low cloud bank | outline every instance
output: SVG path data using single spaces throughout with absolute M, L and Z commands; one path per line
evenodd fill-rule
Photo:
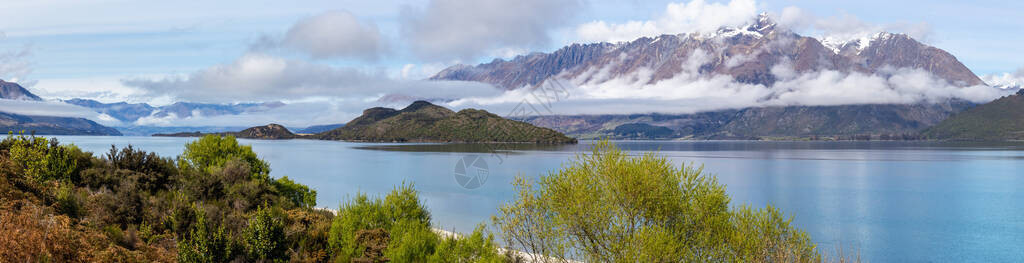
M 195 72 L 186 76 L 178 76 L 154 79 L 141 78 L 124 80 L 123 85 L 144 90 L 155 96 L 170 96 L 186 101 L 202 102 L 295 100 L 316 97 L 339 97 L 372 100 L 387 94 L 399 94 L 422 97 L 452 97 L 486 96 L 499 93 L 498 90 L 486 84 L 469 82 L 447 81 L 395 80 L 383 72 L 370 72 L 348 67 L 337 67 L 255 53 L 251 53 L 243 56 L 231 63 L 216 66 Z
M 90 109 L 61 102 L 43 101 L 27 101 L 0 99 L 0 112 L 32 116 L 46 116 L 63 117 L 84 118 L 92 120 L 103 125 L 112 126 L 119 126 L 124 124 L 108 115 L 98 113 Z
M 772 68 L 772 73 L 778 80 L 772 85 L 742 83 L 727 75 L 699 74 L 700 65 L 710 62 L 711 56 L 705 52 L 699 51 L 682 64 L 682 72 L 668 79 L 653 82 L 655 70 L 644 68 L 622 76 L 609 76 L 606 69 L 596 68 L 571 79 L 560 76 L 548 81 L 564 83 L 559 98 L 550 111 L 542 114 L 620 114 L 657 112 L 662 113 L 687 113 L 753 107 L 802 105 L 807 106 L 826 106 L 860 104 L 897 104 L 938 103 L 953 99 L 962 99 L 978 103 L 984 103 L 1013 92 L 983 85 L 966 87 L 958 87 L 922 69 L 900 68 L 883 68 L 879 74 L 825 70 L 798 74 L 789 63 L 781 63 Z M 450 105 L 460 107 L 480 107 L 512 110 L 516 105 L 531 101 L 540 101 L 551 96 L 538 96 L 538 90 L 526 88 L 508 91 L 499 96 L 465 98 L 453 101 Z M 551 84 L 544 84 L 539 89 L 551 88 Z

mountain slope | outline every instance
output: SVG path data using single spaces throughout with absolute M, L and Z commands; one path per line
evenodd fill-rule
M 17 83 L 7 82 L 0 80 L 0 99 L 21 100 L 37 101 L 41 101 L 41 98 L 33 94 L 18 84 Z
M 331 140 L 386 142 L 506 142 L 529 143 L 575 143 L 576 140 L 550 129 L 537 127 L 527 123 L 505 119 L 497 115 L 481 110 L 467 109 L 457 112 L 423 101 L 417 101 L 402 110 L 378 107 L 365 110 L 363 115 L 349 122 L 343 127 L 315 135 L 315 138 Z
M 928 138 L 950 140 L 1024 140 L 1024 90 L 1020 90 L 1014 95 L 1007 96 L 985 104 L 980 105 L 957 114 L 928 129 L 924 133 Z
M 0 132 L 10 132 L 17 133 L 24 132 L 28 134 L 34 133 L 38 135 L 110 135 L 119 136 L 122 134 L 115 129 L 103 126 L 92 121 L 82 118 L 39 116 L 30 116 L 7 113 L 0 112 Z

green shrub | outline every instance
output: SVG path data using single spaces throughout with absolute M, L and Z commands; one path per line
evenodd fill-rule
M 804 232 L 794 228 L 774 210 L 754 211 L 746 209 L 731 212 L 724 186 L 717 183 L 714 177 L 703 174 L 702 169 L 688 166 L 677 168 L 665 158 L 649 153 L 633 158 L 608 142 L 601 142 L 595 145 L 591 154 L 578 156 L 573 162 L 556 172 L 543 176 L 534 184 L 518 177 L 514 183 L 518 190 L 517 198 L 514 202 L 502 205 L 494 219 L 508 245 L 523 251 L 561 259 L 577 259 L 592 262 L 669 262 L 712 261 L 819 261 L 820 257 Z
M 180 166 L 184 166 L 192 167 L 209 172 L 213 167 L 222 167 L 230 160 L 236 159 L 245 162 L 249 165 L 252 178 L 263 180 L 268 180 L 270 171 L 269 165 L 258 157 L 256 153 L 252 151 L 251 146 L 245 145 L 239 145 L 235 137 L 231 136 L 222 137 L 215 135 L 207 135 L 193 142 L 186 144 L 184 153 L 181 157 Z
M 274 187 L 281 196 L 283 196 L 293 203 L 296 207 L 307 208 L 314 207 L 316 204 L 316 200 L 317 194 L 315 190 L 311 190 L 308 186 L 296 183 L 288 178 L 287 175 L 274 181 L 273 182 Z
M 341 205 L 332 223 L 328 242 L 337 260 L 346 262 L 360 254 L 362 250 L 355 241 L 355 233 L 360 230 L 381 228 L 392 234 L 396 223 L 403 222 L 403 230 L 410 224 L 416 224 L 430 230 L 430 215 L 420 202 L 418 195 L 413 185 L 404 183 L 392 190 L 384 199 L 376 198 L 371 199 L 364 194 L 359 194 L 353 199 Z
M 153 191 L 168 190 L 174 182 L 172 180 L 178 173 L 173 160 L 169 158 L 163 158 L 153 153 L 137 150 L 131 145 L 119 150 L 113 146 L 105 156 L 112 169 L 131 171 L 140 175 L 138 179 L 139 187 L 148 191 Z
M 394 224 L 389 232 L 391 239 L 385 252 L 385 256 L 394 262 L 426 262 L 429 257 L 434 254 L 440 240 L 437 234 L 432 231 L 428 226 L 420 222 L 413 220 L 402 220 Z
M 55 195 L 55 207 L 59 213 L 66 215 L 71 218 L 80 218 L 85 212 L 83 201 L 84 197 L 80 196 L 76 191 L 75 187 L 69 183 L 63 183 L 57 188 L 57 192 Z
M 250 259 L 257 259 L 263 261 L 282 262 L 288 260 L 287 253 L 287 244 L 284 229 L 284 221 L 280 213 L 275 213 L 270 207 L 261 207 L 249 218 L 247 226 L 243 233 L 243 242 Z
M 4 140 L 4 144 L 8 149 L 9 158 L 15 163 L 17 168 L 25 178 L 31 179 L 39 182 L 46 181 L 47 177 L 48 160 L 47 156 L 48 144 L 46 140 L 39 137 L 11 136 Z
M 196 221 L 192 226 L 188 235 L 181 239 L 177 244 L 179 262 L 195 263 L 204 262 L 229 262 L 232 258 L 232 249 L 229 238 L 222 226 L 211 232 L 203 210 L 193 205 L 196 217 Z
M 0 143 L 0 148 L 8 150 L 8 156 L 15 165 L 17 170 L 26 178 L 39 182 L 45 182 L 51 180 L 60 180 L 77 183 L 80 170 L 87 164 L 84 160 L 88 160 L 91 156 L 73 145 L 60 145 L 56 139 L 47 139 L 40 137 L 15 136 L 11 135 Z
M 436 252 L 430 257 L 428 262 L 504 262 L 506 258 L 499 254 L 498 255 L 497 246 L 494 241 L 494 236 L 489 233 L 485 233 L 485 226 L 481 224 L 467 237 L 457 237 L 453 236 L 444 238 L 438 245 Z

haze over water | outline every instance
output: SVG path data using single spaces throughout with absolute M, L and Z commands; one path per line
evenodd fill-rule
M 857 251 L 866 261 L 1014 261 L 1024 257 L 1024 210 L 1016 208 L 1024 202 L 1024 143 L 843 142 L 671 141 L 616 141 L 617 145 L 633 154 L 652 151 L 668 157 L 676 164 L 692 163 L 705 166 L 705 172 L 716 175 L 720 183 L 725 184 L 735 206 L 747 204 L 760 208 L 769 203 L 793 218 L 796 225 L 808 232 L 824 253 L 831 254 L 841 245 L 845 251 Z M 342 201 L 358 192 L 380 196 L 403 182 L 415 183 L 432 214 L 436 227 L 464 232 L 471 231 L 476 224 L 488 223 L 499 205 L 513 198 L 515 192 L 510 183 L 517 173 L 530 178 L 558 169 L 578 153 L 587 151 L 592 142 L 566 146 L 405 144 L 375 144 L 304 140 L 241 140 L 271 164 L 273 177 L 287 176 L 318 191 L 318 207 L 336 208 Z M 178 156 L 192 138 L 56 136 L 62 143 L 72 143 L 99 156 L 109 151 L 111 143 L 121 147 L 130 145 L 168 157 Z M 474 154 L 487 163 L 487 179 L 480 188 L 466 189 L 455 180 L 454 172 L 459 160 Z

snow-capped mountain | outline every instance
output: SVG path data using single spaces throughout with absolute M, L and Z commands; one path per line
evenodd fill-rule
M 729 75 L 731 83 L 763 85 L 768 92 L 791 92 L 792 80 L 804 76 L 820 76 L 822 72 L 837 72 L 836 76 L 853 75 L 875 77 L 886 80 L 909 71 L 915 76 L 927 75 L 928 81 L 909 89 L 911 96 L 925 97 L 936 92 L 927 90 L 933 85 L 948 93 L 964 88 L 986 85 L 981 79 L 948 52 L 922 43 L 904 34 L 883 32 L 849 40 L 801 36 L 775 23 L 766 15 L 761 15 L 746 25 L 721 28 L 717 31 L 643 37 L 629 42 L 611 43 L 573 44 L 550 53 L 535 53 L 473 66 L 459 65 L 448 68 L 430 78 L 436 80 L 459 80 L 484 82 L 509 90 L 531 87 L 551 78 L 567 79 L 600 91 L 605 87 L 624 88 L 620 84 L 637 86 L 638 90 L 669 79 L 670 86 L 679 85 L 682 89 L 689 81 Z M 747 103 L 754 106 L 722 107 L 693 113 L 659 112 L 652 114 L 611 114 L 564 116 L 533 116 L 528 122 L 577 136 L 611 136 L 617 126 L 637 123 L 651 125 L 653 129 L 670 128 L 675 138 L 729 138 L 847 136 L 899 136 L 904 138 L 974 105 L 971 101 L 952 96 L 912 101 L 816 104 L 812 99 L 772 104 Z M 833 95 L 841 98 L 848 91 L 858 92 L 862 87 L 855 84 L 831 88 L 831 82 L 811 82 L 819 90 L 846 88 Z M 769 94 L 762 100 L 771 101 L 777 95 Z M 775 84 L 790 84 L 776 90 Z M 832 99 L 825 96 L 813 99 Z
M 733 76 L 738 82 L 771 85 L 777 80 L 771 68 L 787 62 L 797 74 L 821 70 L 885 74 L 883 69 L 902 68 L 923 69 L 956 86 L 984 85 L 984 82 L 948 52 L 923 44 L 904 34 L 882 32 L 850 41 L 843 41 L 833 38 L 818 39 L 799 35 L 780 27 L 766 15 L 762 14 L 748 25 L 736 27 L 724 27 L 715 32 L 701 32 L 640 38 L 629 42 L 616 43 L 574 44 L 550 53 L 535 53 L 517 57 L 508 61 L 497 59 L 489 63 L 473 66 L 459 65 L 448 68 L 430 78 L 436 80 L 461 80 L 485 82 L 507 89 L 515 89 L 536 84 L 556 75 L 572 78 L 581 76 L 585 73 L 600 70 L 604 73 L 601 77 L 610 79 L 627 75 L 641 69 L 654 71 L 654 82 L 675 76 L 684 70 L 682 65 L 695 54 L 706 53 L 709 57 L 699 65 L 700 74 L 724 74 Z

